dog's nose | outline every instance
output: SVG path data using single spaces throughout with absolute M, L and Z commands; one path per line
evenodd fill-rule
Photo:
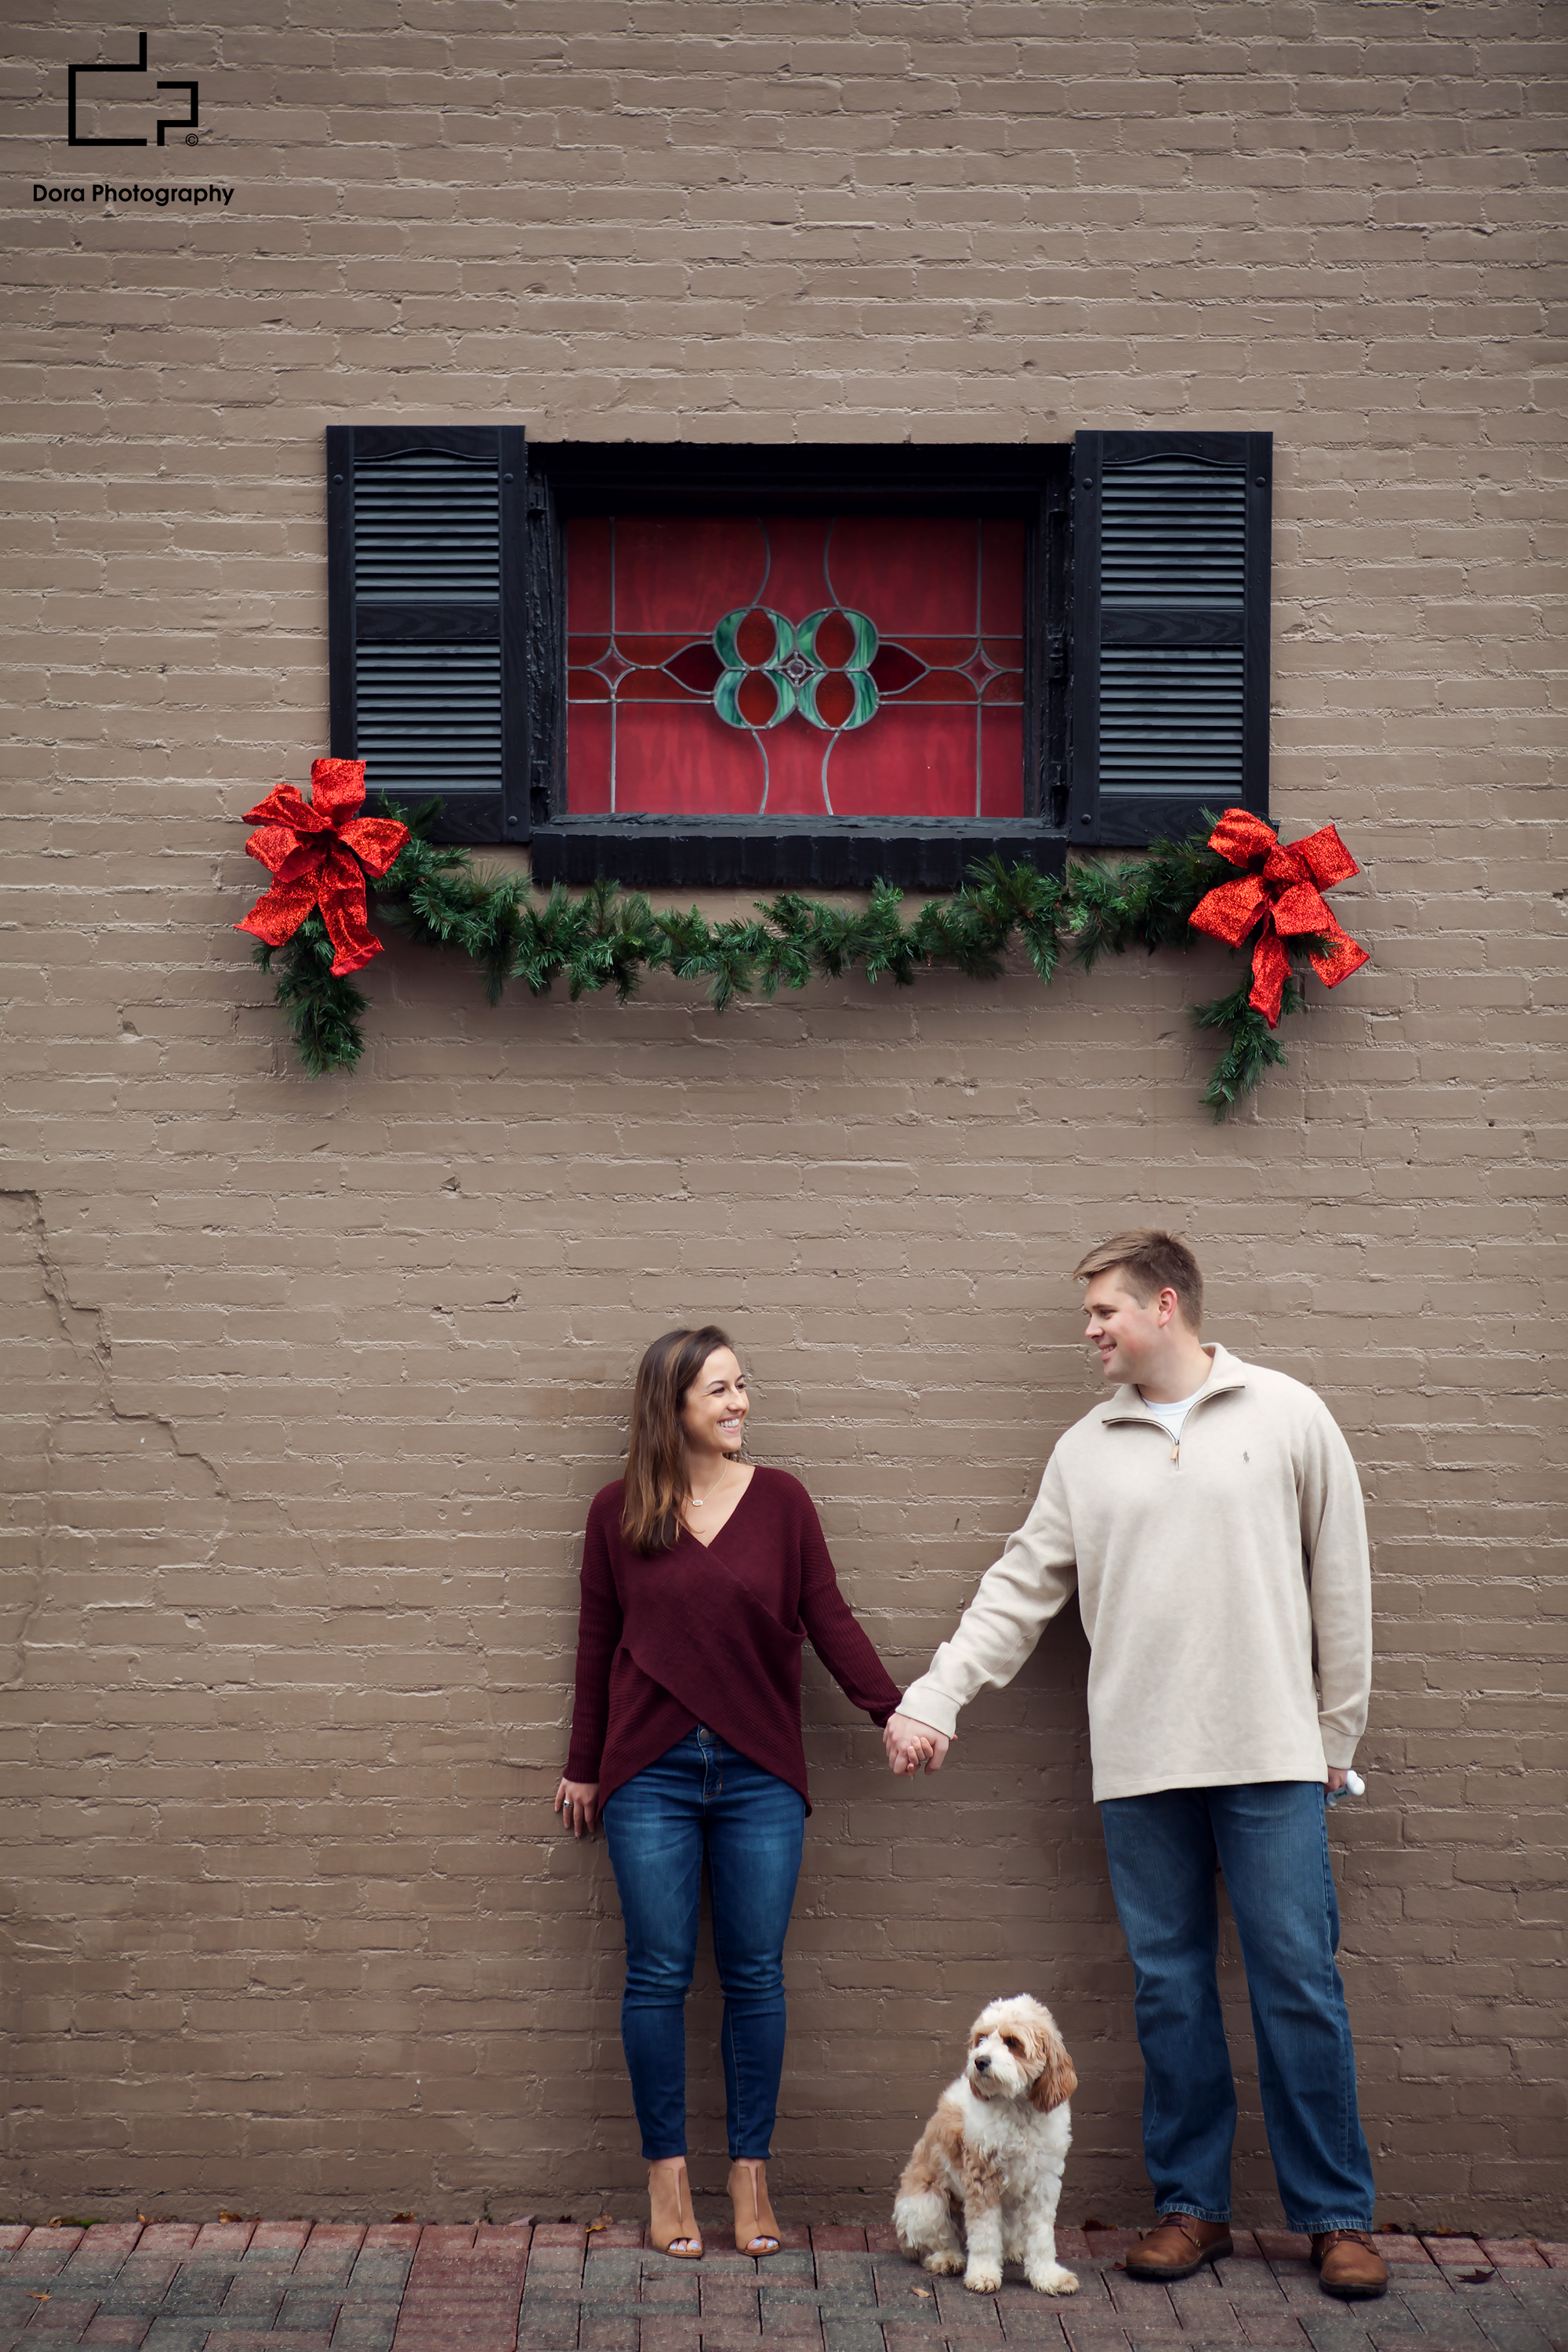
M 976 2073 L 984 2074 L 989 2072 L 992 2063 L 988 2056 L 977 2054 L 973 2063 Z

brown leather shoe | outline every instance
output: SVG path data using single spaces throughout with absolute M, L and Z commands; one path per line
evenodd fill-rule
M 1388 2283 L 1387 2268 L 1366 2233 L 1359 2231 L 1331 2231 L 1312 2235 L 1310 2242 L 1310 2260 L 1320 2274 L 1321 2286 L 1326 2294 L 1342 2300 L 1375 2299 L 1385 2294 Z
M 1235 2249 L 1228 2224 L 1208 2222 L 1187 2214 L 1162 2216 L 1155 2229 L 1142 2237 L 1125 2257 L 1125 2272 L 1131 2276 L 1167 2284 L 1194 2274 L 1203 2265 L 1230 2256 Z

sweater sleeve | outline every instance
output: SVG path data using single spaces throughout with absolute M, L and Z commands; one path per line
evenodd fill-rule
M 1045 1626 L 1077 1590 L 1077 1566 L 1065 1482 L 1053 1453 L 1035 1504 L 1024 1526 L 1010 1538 L 1001 1558 L 984 1574 L 952 1639 L 938 1648 L 930 1669 L 903 1694 L 899 1711 L 948 1736 L 955 1732 L 958 1711 L 984 1688 L 1001 1688 L 1010 1682 L 1034 1649 Z
M 623 1616 L 611 1567 L 602 1510 L 596 1505 L 590 1512 L 585 1536 L 580 1582 L 580 1606 L 572 1736 L 564 1777 L 576 1781 L 597 1782 L 608 1726 L 610 1669 L 622 1632 Z
M 1370 1560 L 1360 1479 L 1346 1440 L 1325 1408 L 1313 1414 L 1303 1441 L 1299 1488 L 1301 1541 L 1309 1569 L 1313 1641 L 1319 1687 L 1319 1721 L 1328 1766 L 1348 1769 L 1366 1722 L 1371 1689 L 1372 1630 Z
M 853 1704 L 865 1711 L 879 1727 L 899 1706 L 899 1688 L 888 1675 L 874 1646 L 844 1599 L 814 1504 L 802 1488 L 800 1622 L 814 1649 Z

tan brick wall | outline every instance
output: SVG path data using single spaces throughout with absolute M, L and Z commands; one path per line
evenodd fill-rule
M 11 2096 L 0 2200 L 17 2210 L 564 2211 L 638 2179 L 616 2041 L 616 1913 L 605 1858 L 553 1835 L 584 1505 L 615 1466 L 630 1365 L 675 1317 L 731 1319 L 756 1369 L 758 1445 L 818 1496 L 846 1585 L 897 1667 L 921 1664 L 1028 1498 L 1055 1432 L 1091 1397 L 1067 1270 L 1081 1244 L 1133 1216 L 1183 1225 L 1209 1266 L 1215 1333 L 1321 1386 L 1363 1464 L 1375 1541 L 1381 1661 L 1363 1806 L 1339 1817 L 1348 1982 L 1385 2217 L 1534 2230 L 1563 2210 L 1561 1601 L 1548 1518 L 1563 1436 L 1550 1360 L 1563 893 L 1550 829 L 1561 439 L 1544 329 L 1559 46 L 1533 5 L 1094 5 L 338 0 L 321 15 L 193 7 L 150 23 L 155 69 L 200 76 L 206 141 L 135 165 L 235 186 L 221 216 L 35 206 L 30 184 L 132 176 L 63 144 L 65 62 L 118 53 L 100 15 L 78 0 L 11 15 L 5 641 L 15 702 L 4 907 L 10 1532 L 5 1729 Z M 1077 426 L 1271 427 L 1277 435 L 1275 805 L 1292 827 L 1339 820 L 1366 871 L 1341 898 L 1374 964 L 1297 1026 L 1289 1068 L 1227 1132 L 1205 1123 L 1184 1006 L 1219 977 L 1208 950 L 1062 980 L 829 986 L 718 1019 L 669 982 L 636 1004 L 483 1004 L 469 973 L 395 944 L 371 975 L 373 1050 L 353 1081 L 304 1081 L 231 923 L 255 886 L 238 813 L 326 744 L 321 427 L 401 415 L 518 419 L 545 437 L 1067 439 Z M 787 2200 L 875 2209 L 979 2001 L 1028 1985 L 1059 2009 L 1082 2075 L 1065 2218 L 1142 2211 L 1128 1979 L 1089 1802 L 1080 1631 L 1061 1622 L 1013 1690 L 973 1709 L 947 1776 L 919 1789 L 879 1778 L 876 1738 L 814 1667 L 807 1729 L 817 1800 L 789 1964 L 795 2022 L 777 2168 Z M 709 1962 L 692 2019 L 700 2180 L 720 2178 Z M 1248 2072 L 1237 2205 L 1249 2222 L 1277 2212 Z

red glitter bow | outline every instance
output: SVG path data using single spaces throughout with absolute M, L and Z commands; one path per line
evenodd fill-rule
M 1254 946 L 1249 1003 L 1276 1027 L 1290 968 L 1284 939 L 1315 935 L 1328 943 L 1309 952 L 1311 965 L 1327 986 L 1335 986 L 1370 960 L 1367 952 L 1344 931 L 1321 893 L 1361 871 L 1331 824 L 1287 847 L 1258 817 L 1236 807 L 1226 810 L 1206 845 L 1248 872 L 1209 891 L 1188 918 L 1192 926 L 1237 948 L 1262 914 L 1262 926 Z
M 273 873 L 275 883 L 236 927 L 276 947 L 285 944 L 318 904 L 335 950 L 331 972 L 340 978 L 359 971 L 382 950 L 382 944 L 368 929 L 365 876 L 384 877 L 409 836 L 408 827 L 394 820 L 353 816 L 364 799 L 364 761 L 326 758 L 312 761 L 310 803 L 290 784 L 280 782 L 245 819 L 262 825 L 247 842 L 247 852 Z

